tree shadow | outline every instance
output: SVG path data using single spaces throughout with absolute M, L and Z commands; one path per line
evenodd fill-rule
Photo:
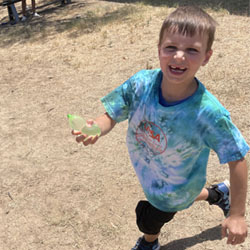
M 83 0 L 78 1 L 74 0 L 69 4 L 61 6 L 61 0 L 43 0 L 37 7 L 38 12 L 44 17 L 40 18 L 28 18 L 28 21 L 23 23 L 21 22 L 15 25 L 0 25 L 0 47 L 9 47 L 16 43 L 20 42 L 24 43 L 30 41 L 41 40 L 58 33 L 69 31 L 69 36 L 74 37 L 100 30 L 103 25 L 117 21 L 123 21 L 127 19 L 130 14 L 137 13 L 139 10 L 138 6 L 131 4 L 126 4 L 115 9 L 105 11 L 102 15 L 97 14 L 94 7 L 92 10 L 88 10 L 87 6 L 94 4 L 94 2 L 87 2 Z M 128 0 L 104 0 L 108 2 L 131 3 L 141 3 L 156 6 L 176 7 L 178 5 L 182 5 L 187 4 L 191 1 L 192 4 L 196 4 L 202 7 L 208 7 L 215 10 L 219 10 L 225 7 L 227 9 L 232 13 L 238 13 L 245 14 L 244 10 L 248 7 L 248 0 L 239 0 L 235 2 L 234 0 L 221 0 L 218 5 L 217 0 L 202 0 L 204 1 L 196 0 L 179 0 L 178 2 L 173 0 L 166 1 L 160 0 L 140 0 L 136 1 Z M 8 19 L 7 9 L 6 11 L 6 16 L 0 20 L 0 24 Z M 70 17 L 65 17 L 70 15 Z
M 181 0 L 175 1 L 177 0 L 167 0 L 169 1 L 163 0 L 114 0 L 103 0 L 106 1 L 110 2 L 129 3 L 142 3 L 146 5 L 157 6 L 161 6 L 174 7 L 188 5 L 196 5 L 201 7 L 202 8 L 210 8 L 216 11 L 219 10 L 223 9 L 227 10 L 230 14 L 241 15 L 245 16 L 250 14 L 249 13 L 250 9 L 250 5 L 249 0 L 219 0 L 221 1 L 215 0 Z
M 20 41 L 23 43 L 33 40 L 40 40 L 57 33 L 61 33 L 69 30 L 69 36 L 74 37 L 100 30 L 102 26 L 106 25 L 115 21 L 119 21 L 123 20 L 130 14 L 136 12 L 136 6 L 125 6 L 106 12 L 102 15 L 98 15 L 93 11 L 85 10 L 87 11 L 81 11 L 81 14 L 76 10 L 81 9 L 92 3 L 76 2 L 72 2 L 72 4 L 61 6 L 57 0 L 37 7 L 38 13 L 45 17 L 41 18 L 33 18 L 24 23 L 19 23 L 15 25 L 0 26 L 0 47 L 8 47 Z M 63 11 L 75 14 L 69 18 L 59 18 L 63 16 Z M 57 18 L 54 17 L 58 14 Z
M 173 250 L 171 249 L 180 250 L 185 250 L 197 244 L 202 243 L 206 241 L 213 241 L 221 239 L 221 226 L 215 226 L 204 231 L 199 234 L 194 236 L 181 239 L 172 241 L 165 245 L 161 247 L 161 250 Z
M 80 2 L 74 2 L 73 0 L 71 4 L 61 4 L 61 0 L 55 0 L 49 2 L 45 1 L 41 2 L 43 3 L 36 7 L 37 12 L 42 15 L 45 14 L 50 14 L 56 12 L 54 11 L 59 11 L 67 8 L 68 9 L 70 10 L 83 8 L 86 7 L 92 3 Z
M 76 2 L 78 3 L 72 2 L 72 4 L 63 5 L 61 4 L 61 0 L 55 0 L 53 1 L 43 1 L 38 3 L 40 4 L 36 6 L 36 10 L 39 14 L 43 15 L 46 14 L 50 14 L 54 12 L 62 10 L 65 8 L 71 9 L 76 8 L 74 9 L 81 8 L 87 6 L 87 3 L 83 2 Z M 6 7 L 6 16 L 1 19 L 0 22 L 1 24 L 4 20 L 8 20 L 8 12 Z M 19 17 L 21 15 L 21 11 L 18 13 Z M 28 15 L 30 14 L 28 13 L 27 13 Z M 38 18 L 37 20 L 39 20 Z

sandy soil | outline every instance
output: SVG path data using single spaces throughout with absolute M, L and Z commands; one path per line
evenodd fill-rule
M 0 84 L 0 156 L 0 250 L 66 250 L 81 249 L 85 250 L 131 249 L 140 234 L 136 226 L 134 209 L 139 199 L 143 200 L 144 196 L 128 157 L 125 141 L 127 122 L 117 125 L 109 135 L 99 140 L 97 144 L 87 148 L 77 144 L 70 133 L 66 116 L 69 113 L 79 114 L 87 118 L 94 117 L 104 111 L 99 99 L 140 69 L 159 67 L 157 56 L 157 40 L 160 25 L 165 16 L 173 9 L 165 6 L 156 6 L 92 0 L 88 1 L 81 0 L 62 7 L 56 2 L 37 1 L 38 12 L 43 16 L 39 19 L 29 18 L 27 22 L 14 25 L 0 26 L 0 63 L 1 67 Z M 218 97 L 231 113 L 233 120 L 238 126 L 248 142 L 250 142 L 250 125 L 249 46 L 250 42 L 249 33 L 250 22 L 248 16 L 231 14 L 223 9 L 217 10 L 207 9 L 220 24 L 214 46 L 214 54 L 210 63 L 199 72 L 198 76 L 212 93 Z M 245 243 L 234 248 L 226 245 L 226 240 L 220 240 L 220 224 L 223 219 L 223 213 L 216 207 L 210 206 L 204 202 L 199 202 L 191 208 L 176 215 L 175 219 L 163 228 L 161 238 L 162 250 L 207 249 L 231 249 L 250 250 L 250 238 Z M 226 165 L 220 166 L 216 155 L 212 153 L 209 161 L 207 185 L 228 179 L 228 169 Z M 0 8 L 0 22 L 7 21 L 7 12 L 5 8 Z M 250 226 L 249 211 L 247 208 L 248 224 Z M 249 197 L 247 203 L 248 208 L 250 204 Z M 20 2 L 17 6 L 20 12 Z M 246 157 L 249 163 L 249 153 Z

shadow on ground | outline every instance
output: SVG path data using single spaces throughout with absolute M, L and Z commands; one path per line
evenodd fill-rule
M 8 47 L 20 41 L 23 43 L 33 40 L 40 40 L 56 33 L 61 33 L 66 31 L 70 31 L 70 37 L 76 37 L 80 35 L 90 33 L 101 28 L 102 26 L 115 21 L 120 21 L 127 17 L 128 15 L 133 13 L 137 10 L 135 6 L 131 6 L 127 5 L 114 10 L 108 11 L 102 15 L 98 15 L 93 11 L 84 10 L 84 8 L 92 3 L 76 2 L 72 2 L 72 4 L 61 6 L 59 0 L 41 5 L 37 8 L 39 14 L 43 16 L 40 18 L 31 18 L 26 22 L 21 22 L 15 25 L 5 25 L 0 26 L 0 47 Z M 74 16 L 63 18 L 64 13 L 75 13 Z M 51 16 L 59 14 L 55 19 Z M 83 9 L 80 15 L 78 9 Z
M 90 11 L 87 7 L 93 3 L 82 0 L 78 1 L 76 0 L 69 4 L 61 6 L 61 1 L 57 0 L 50 2 L 50 0 L 44 0 L 37 8 L 38 12 L 43 18 L 30 18 L 24 23 L 21 22 L 15 25 L 0 25 L 0 47 L 9 47 L 16 43 L 20 42 L 24 43 L 28 41 L 39 40 L 46 38 L 57 33 L 68 31 L 70 31 L 70 36 L 75 37 L 101 29 L 102 26 L 115 21 L 122 21 L 127 18 L 129 15 L 139 11 L 138 6 L 131 4 L 132 5 L 127 4 L 117 9 L 109 10 L 102 15 L 97 15 L 95 11 Z M 223 9 L 227 9 L 231 14 L 237 14 L 246 15 L 249 10 L 249 0 L 222 0 L 218 2 L 217 0 L 202 0 L 204 1 L 196 0 L 178 0 L 180 1 L 171 0 L 167 1 L 163 0 L 140 0 L 136 1 L 128 0 L 103 0 L 107 2 L 132 3 L 142 3 L 146 5 L 159 6 L 175 7 L 179 5 L 196 4 L 202 7 L 220 11 Z M 8 18 L 6 9 L 6 16 L 0 20 L 0 23 L 6 22 Z
M 249 15 L 249 12 L 250 6 L 249 0 L 219 0 L 221 1 L 215 0 L 178 0 L 180 1 L 172 0 L 137 0 L 138 1 L 130 0 L 103 0 L 106 1 L 112 2 L 127 3 L 142 3 L 147 5 L 158 6 L 163 6 L 174 7 L 186 5 L 197 5 L 203 8 L 212 8 L 213 10 L 217 10 L 226 9 L 230 14 L 241 15 L 245 15 L 243 16 Z
M 181 239 L 170 242 L 167 244 L 161 247 L 161 250 L 174 250 L 172 249 L 179 250 L 185 250 L 197 244 L 204 243 L 202 242 L 209 241 L 213 241 L 221 239 L 221 228 L 220 226 L 216 226 L 208 229 L 195 236 Z

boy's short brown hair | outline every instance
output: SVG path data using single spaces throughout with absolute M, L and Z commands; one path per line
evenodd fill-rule
M 187 36 L 193 36 L 198 33 L 202 35 L 207 33 L 208 37 L 207 46 L 207 51 L 211 49 L 214 40 L 214 36 L 217 24 L 215 20 L 208 14 L 200 8 L 195 6 L 186 6 L 178 8 L 167 17 L 164 21 L 161 28 L 159 38 L 159 44 L 160 46 L 165 31 L 176 33 L 176 32 Z

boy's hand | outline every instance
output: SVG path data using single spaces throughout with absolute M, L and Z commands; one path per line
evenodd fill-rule
M 108 114 L 109 113 L 105 113 L 103 114 L 95 119 L 96 120 L 87 120 L 87 126 L 91 127 L 93 124 L 97 124 L 101 130 L 101 135 L 99 136 L 89 136 L 80 132 L 72 130 L 72 134 L 77 136 L 76 139 L 76 140 L 78 143 L 82 142 L 85 146 L 96 143 L 96 142 L 100 136 L 103 136 L 107 134 L 112 130 L 116 123 L 116 121 L 111 118 Z
M 244 242 L 246 237 L 247 237 L 247 227 L 246 223 L 245 218 L 244 216 L 230 216 L 224 220 L 222 224 L 222 238 L 227 237 L 227 244 L 235 245 L 240 244 Z
M 79 144 L 81 142 L 86 146 L 90 144 L 95 144 L 99 137 L 98 135 L 94 136 L 89 136 L 85 134 L 80 133 L 82 132 L 72 130 L 72 134 L 77 136 L 76 139 L 76 140 Z M 95 122 L 92 120 L 88 120 L 87 122 L 87 126 L 91 127 Z

